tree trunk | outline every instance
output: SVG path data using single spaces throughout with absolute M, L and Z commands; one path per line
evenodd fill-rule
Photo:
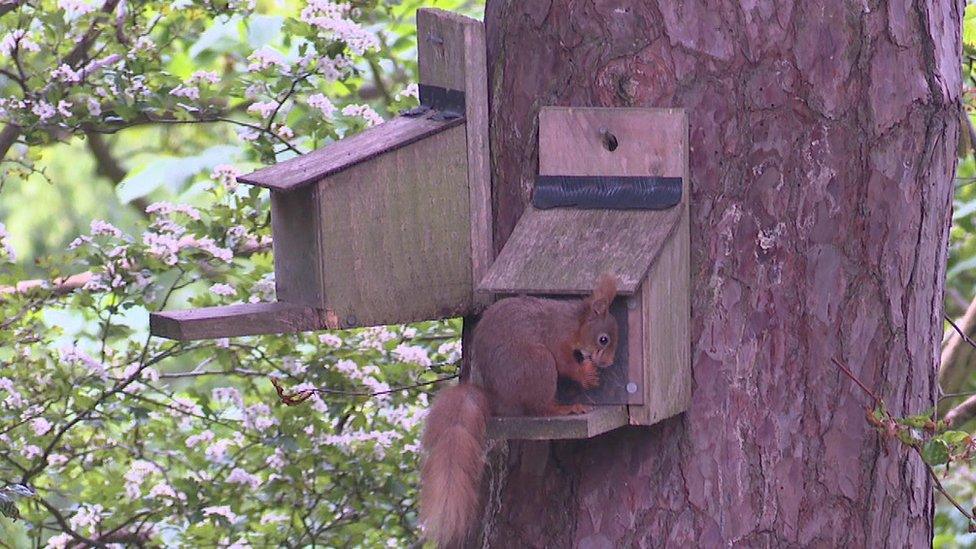
M 837 358 L 883 397 L 894 414 L 920 413 L 934 404 L 956 140 L 959 127 L 961 5 L 951 1 L 823 2 L 758 1 L 488 0 L 487 15 L 496 247 L 500 250 L 527 203 L 537 168 L 537 111 L 543 105 L 684 107 L 690 116 L 691 154 L 693 405 L 688 412 L 649 428 L 625 428 L 588 441 L 499 444 L 491 457 L 483 541 L 490 547 L 718 547 L 722 546 L 923 547 L 931 543 L 933 504 L 930 482 L 918 457 L 880 439 L 864 419 L 870 400 L 830 361 Z

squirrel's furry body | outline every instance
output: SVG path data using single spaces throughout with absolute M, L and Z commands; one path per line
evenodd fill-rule
M 561 376 L 575 381 L 586 389 L 599 385 L 599 369 L 612 365 L 617 341 L 617 324 L 608 311 L 616 290 L 616 279 L 604 275 L 591 296 L 585 299 L 561 300 L 526 297 L 505 298 L 495 303 L 484 312 L 473 333 L 469 381 L 440 390 L 429 412 L 422 442 L 426 454 L 421 475 L 421 500 L 420 517 L 427 537 L 441 547 L 457 546 L 464 541 L 479 510 L 479 488 L 485 464 L 486 430 L 490 416 L 555 415 L 584 412 L 587 408 L 580 405 L 561 405 L 556 400 L 557 378 Z

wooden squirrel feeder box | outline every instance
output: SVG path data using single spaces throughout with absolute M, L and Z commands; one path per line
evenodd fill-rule
M 590 293 L 600 273 L 610 272 L 619 278 L 619 296 L 610 309 L 621 325 L 615 364 L 601 374 L 601 386 L 586 392 L 562 386 L 560 400 L 595 405 L 586 415 L 541 418 L 493 418 L 488 429 L 491 437 L 522 439 L 586 438 L 626 425 L 651 425 L 686 410 L 690 401 L 690 356 L 688 120 L 679 109 L 542 107 L 539 116 L 539 173 L 531 202 L 496 259 L 492 262 L 492 225 L 488 141 L 488 110 L 484 30 L 481 22 L 438 10 L 420 9 L 417 15 L 421 106 L 394 119 L 313 152 L 240 177 L 238 181 L 270 189 L 277 302 L 235 305 L 151 314 L 150 325 L 153 335 L 183 340 L 349 328 L 476 315 L 496 296 L 515 294 L 573 297 Z
M 590 293 L 599 274 L 607 271 L 619 277 L 619 296 L 611 308 L 621 327 L 615 364 L 601 374 L 601 386 L 583 393 L 563 392 L 560 400 L 595 405 L 592 413 L 548 418 L 494 418 L 489 431 L 492 437 L 538 439 L 587 438 L 624 425 L 651 425 L 686 410 L 691 400 L 690 339 L 688 164 L 688 125 L 685 113 L 680 109 L 542 107 L 539 116 L 539 173 L 531 203 L 477 289 L 494 294 L 581 295 Z
M 483 25 L 479 21 L 438 10 L 420 9 L 417 16 L 420 78 L 420 107 L 384 123 L 310 153 L 240 177 L 238 181 L 270 189 L 277 302 L 236 305 L 152 314 L 150 323 L 153 335 L 185 340 L 382 325 L 470 315 L 481 307 L 473 289 L 491 262 L 490 188 L 487 147 L 487 84 Z

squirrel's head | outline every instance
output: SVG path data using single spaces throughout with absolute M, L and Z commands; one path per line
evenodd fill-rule
M 582 361 L 591 360 L 598 368 L 607 368 L 613 364 L 618 340 L 618 324 L 616 320 L 610 313 L 610 306 L 616 294 L 617 288 L 617 279 L 613 275 L 605 274 L 599 278 L 593 294 L 583 300 L 580 313 L 581 321 L 577 344 L 578 348 L 577 358 Z

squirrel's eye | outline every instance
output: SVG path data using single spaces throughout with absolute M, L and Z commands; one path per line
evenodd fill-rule
M 602 334 L 598 337 L 598 341 L 601 346 L 606 346 L 609 342 L 610 340 L 608 335 L 606 334 Z

